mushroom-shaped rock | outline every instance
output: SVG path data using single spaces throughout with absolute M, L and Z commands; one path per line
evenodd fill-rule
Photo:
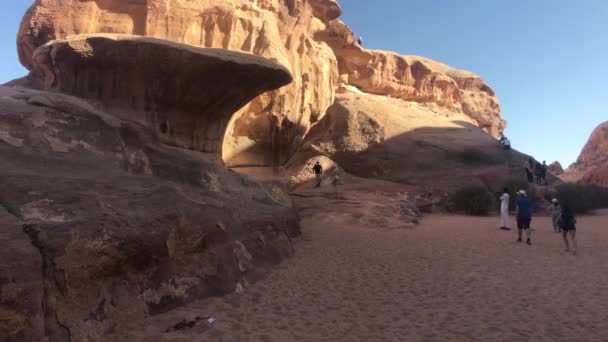
M 161 141 L 167 144 L 200 151 L 221 154 L 221 147 L 227 125 L 233 113 L 260 94 L 289 84 L 292 80 L 290 72 L 281 65 L 264 58 L 248 54 L 219 49 L 200 48 L 158 39 L 126 35 L 97 34 L 75 36 L 49 42 L 36 50 L 33 57 L 35 79 L 41 80 L 43 89 L 70 94 L 96 101 L 123 119 L 133 121 L 152 129 Z

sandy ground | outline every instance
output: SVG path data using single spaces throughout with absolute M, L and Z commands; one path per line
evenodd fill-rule
M 565 254 L 560 235 L 553 233 L 548 218 L 534 219 L 533 246 L 515 243 L 516 233 L 497 230 L 497 218 L 477 218 L 453 216 L 427 216 L 419 226 L 411 229 L 388 229 L 358 226 L 338 214 L 315 214 L 303 221 L 304 236 L 297 244 L 297 255 L 279 266 L 265 279 L 245 289 L 244 293 L 197 303 L 151 319 L 144 327 L 134 327 L 140 337 L 121 335 L 122 340 L 160 341 L 385 341 L 608 341 L 608 271 L 608 213 L 579 219 L 579 256 Z M 158 334 L 179 317 L 190 318 L 196 316 L 212 316 L 218 321 L 210 328 L 203 323 L 174 333 Z

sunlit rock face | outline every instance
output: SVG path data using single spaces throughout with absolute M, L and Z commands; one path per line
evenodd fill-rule
M 597 127 L 592 133 L 587 143 L 583 149 L 576 162 L 570 166 L 566 173 L 562 176 L 565 180 L 572 181 L 576 181 L 588 184 L 593 184 L 608 187 L 608 121 Z
M 494 90 L 478 76 L 468 71 L 458 70 L 444 64 L 422 57 L 401 55 L 391 52 L 365 49 L 358 45 L 354 33 L 343 23 L 337 20 L 332 22 L 320 36 L 324 40 L 331 46 L 337 57 L 342 81 L 369 93 L 397 98 L 404 100 L 438 105 L 450 111 L 463 113 L 470 117 L 481 128 L 496 138 L 505 127 L 506 123 L 501 116 L 500 106 Z
M 138 123 L 152 130 L 161 141 L 173 146 L 221 155 L 226 126 L 234 113 L 261 93 L 279 88 L 291 82 L 291 75 L 284 67 L 264 58 L 227 50 L 198 48 L 162 40 L 137 36 L 106 34 L 72 36 L 66 39 L 49 42 L 36 50 L 32 59 L 34 75 L 44 89 L 73 95 L 94 101 L 105 110 L 112 112 L 122 119 Z
M 341 15 L 341 9 L 334 0 L 305 1 L 301 0 L 141 0 L 129 1 L 107 0 L 81 1 L 37 0 L 23 19 L 18 38 L 19 55 L 22 63 L 29 69 L 34 69 L 33 53 L 36 49 L 52 40 L 65 38 L 72 35 L 99 33 L 114 33 L 147 36 L 202 47 L 219 48 L 250 53 L 271 59 L 287 68 L 293 76 L 293 82 L 290 86 L 261 96 L 252 102 L 232 119 L 223 152 L 227 164 L 281 164 L 294 152 L 313 123 L 319 121 L 333 101 L 338 69 L 335 55 L 329 46 L 316 38 L 317 32 L 323 31 L 329 21 Z

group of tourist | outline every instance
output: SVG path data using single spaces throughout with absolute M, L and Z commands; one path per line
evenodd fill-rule
M 511 143 L 509 139 L 502 133 L 500 134 L 499 142 L 503 147 L 506 150 L 511 150 Z
M 561 233 L 566 247 L 566 252 L 570 251 L 572 246 L 573 254 L 577 254 L 576 231 L 576 220 L 571 209 L 568 205 L 561 205 L 557 199 L 553 199 L 549 209 L 552 219 L 553 228 L 556 233 Z M 531 245 L 531 237 L 532 231 L 531 227 L 532 215 L 532 202 L 528 197 L 526 191 L 521 190 L 517 193 L 516 208 L 516 217 L 518 232 L 517 243 L 523 242 L 522 238 L 524 230 L 526 234 L 526 244 Z M 511 230 L 509 211 L 510 198 L 509 191 L 506 187 L 500 199 L 501 203 L 501 230 Z
M 535 161 L 530 157 L 524 164 L 524 168 L 527 175 L 527 179 L 529 183 L 535 183 L 538 185 L 548 185 L 547 178 L 547 172 L 548 166 L 544 160 L 542 164 L 539 162 Z
M 323 168 L 319 161 L 317 161 L 313 167 L 312 170 L 315 176 L 315 188 L 320 188 L 322 184 L 323 176 Z M 338 166 L 336 165 L 333 170 L 331 176 L 331 182 L 334 187 L 337 187 L 341 182 L 340 171 Z

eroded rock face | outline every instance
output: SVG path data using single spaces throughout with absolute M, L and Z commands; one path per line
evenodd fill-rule
M 296 1 L 274 0 L 188 0 L 141 0 L 131 1 L 105 0 L 83 1 L 37 0 L 24 18 L 18 37 L 19 55 L 23 64 L 31 70 L 34 66 L 32 56 L 35 50 L 49 41 L 79 34 L 104 33 L 132 34 L 163 39 L 195 46 L 219 48 L 245 52 L 272 59 L 287 68 L 295 78 L 292 85 L 260 97 L 233 118 L 223 153 L 228 164 L 281 164 L 295 151 L 312 124 L 320 119 L 333 101 L 335 85 L 337 78 L 337 64 L 335 56 L 329 47 L 315 38 L 316 32 L 324 30 L 327 22 L 339 15 L 341 11 L 335 0 Z
M 569 181 L 580 181 L 587 184 L 593 184 L 608 187 L 608 121 L 597 127 L 592 133 L 587 143 L 583 149 L 576 162 L 568 170 L 563 178 Z
M 151 132 L 144 127 L 117 119 L 80 99 L 54 93 L 0 87 L 0 187 L 0 236 L 3 241 L 2 257 L 5 262 L 0 267 L 0 311 L 10 319 L 0 321 L 0 340 L 73 341 L 99 341 L 124 323 L 158 313 L 197 299 L 232 292 L 265 264 L 278 262 L 292 253 L 291 238 L 299 233 L 297 216 L 289 198 L 280 188 L 261 185 L 220 166 L 214 156 L 160 144 Z
M 554 162 L 547 166 L 547 168 L 550 173 L 557 176 L 562 175 L 564 172 L 564 170 L 561 164 L 557 161 Z
M 426 104 L 364 93 L 353 87 L 347 87 L 337 95 L 335 104 L 328 109 L 328 113 L 310 132 L 298 153 L 287 166 L 293 175 L 292 186 L 296 188 L 308 180 L 302 176 L 302 166 L 305 171 L 310 169 L 310 162 L 321 159 L 326 166 L 335 163 L 348 173 L 359 177 L 378 179 L 409 185 L 416 189 L 436 193 L 444 193 L 468 185 L 484 185 L 499 192 L 507 180 L 521 176 L 521 166 L 529 157 L 514 150 L 506 152 L 495 139 L 478 127 L 473 119 L 464 113 Z M 549 181 L 553 183 L 557 180 L 551 176 Z
M 41 88 L 68 94 L 95 101 L 105 110 L 117 114 L 123 119 L 138 123 L 150 129 L 163 142 L 174 146 L 221 155 L 221 150 L 227 125 L 235 112 L 261 93 L 279 88 L 291 82 L 292 78 L 289 72 L 283 67 L 266 59 L 246 54 L 217 49 L 204 49 L 162 40 L 133 36 L 104 34 L 73 36 L 67 39 L 52 41 L 34 51 L 32 62 L 34 80 L 39 80 Z
M 390 52 L 364 49 L 357 44 L 353 32 L 343 23 L 336 20 L 329 25 L 326 31 L 320 34 L 320 38 L 328 42 L 337 56 L 341 78 L 345 82 L 369 93 L 393 97 L 408 101 L 436 104 L 451 111 L 463 112 L 474 120 L 478 126 L 496 138 L 507 125 L 500 115 L 500 106 L 494 90 L 476 75 L 469 72 L 455 69 L 443 64 L 419 56 L 405 56 Z

